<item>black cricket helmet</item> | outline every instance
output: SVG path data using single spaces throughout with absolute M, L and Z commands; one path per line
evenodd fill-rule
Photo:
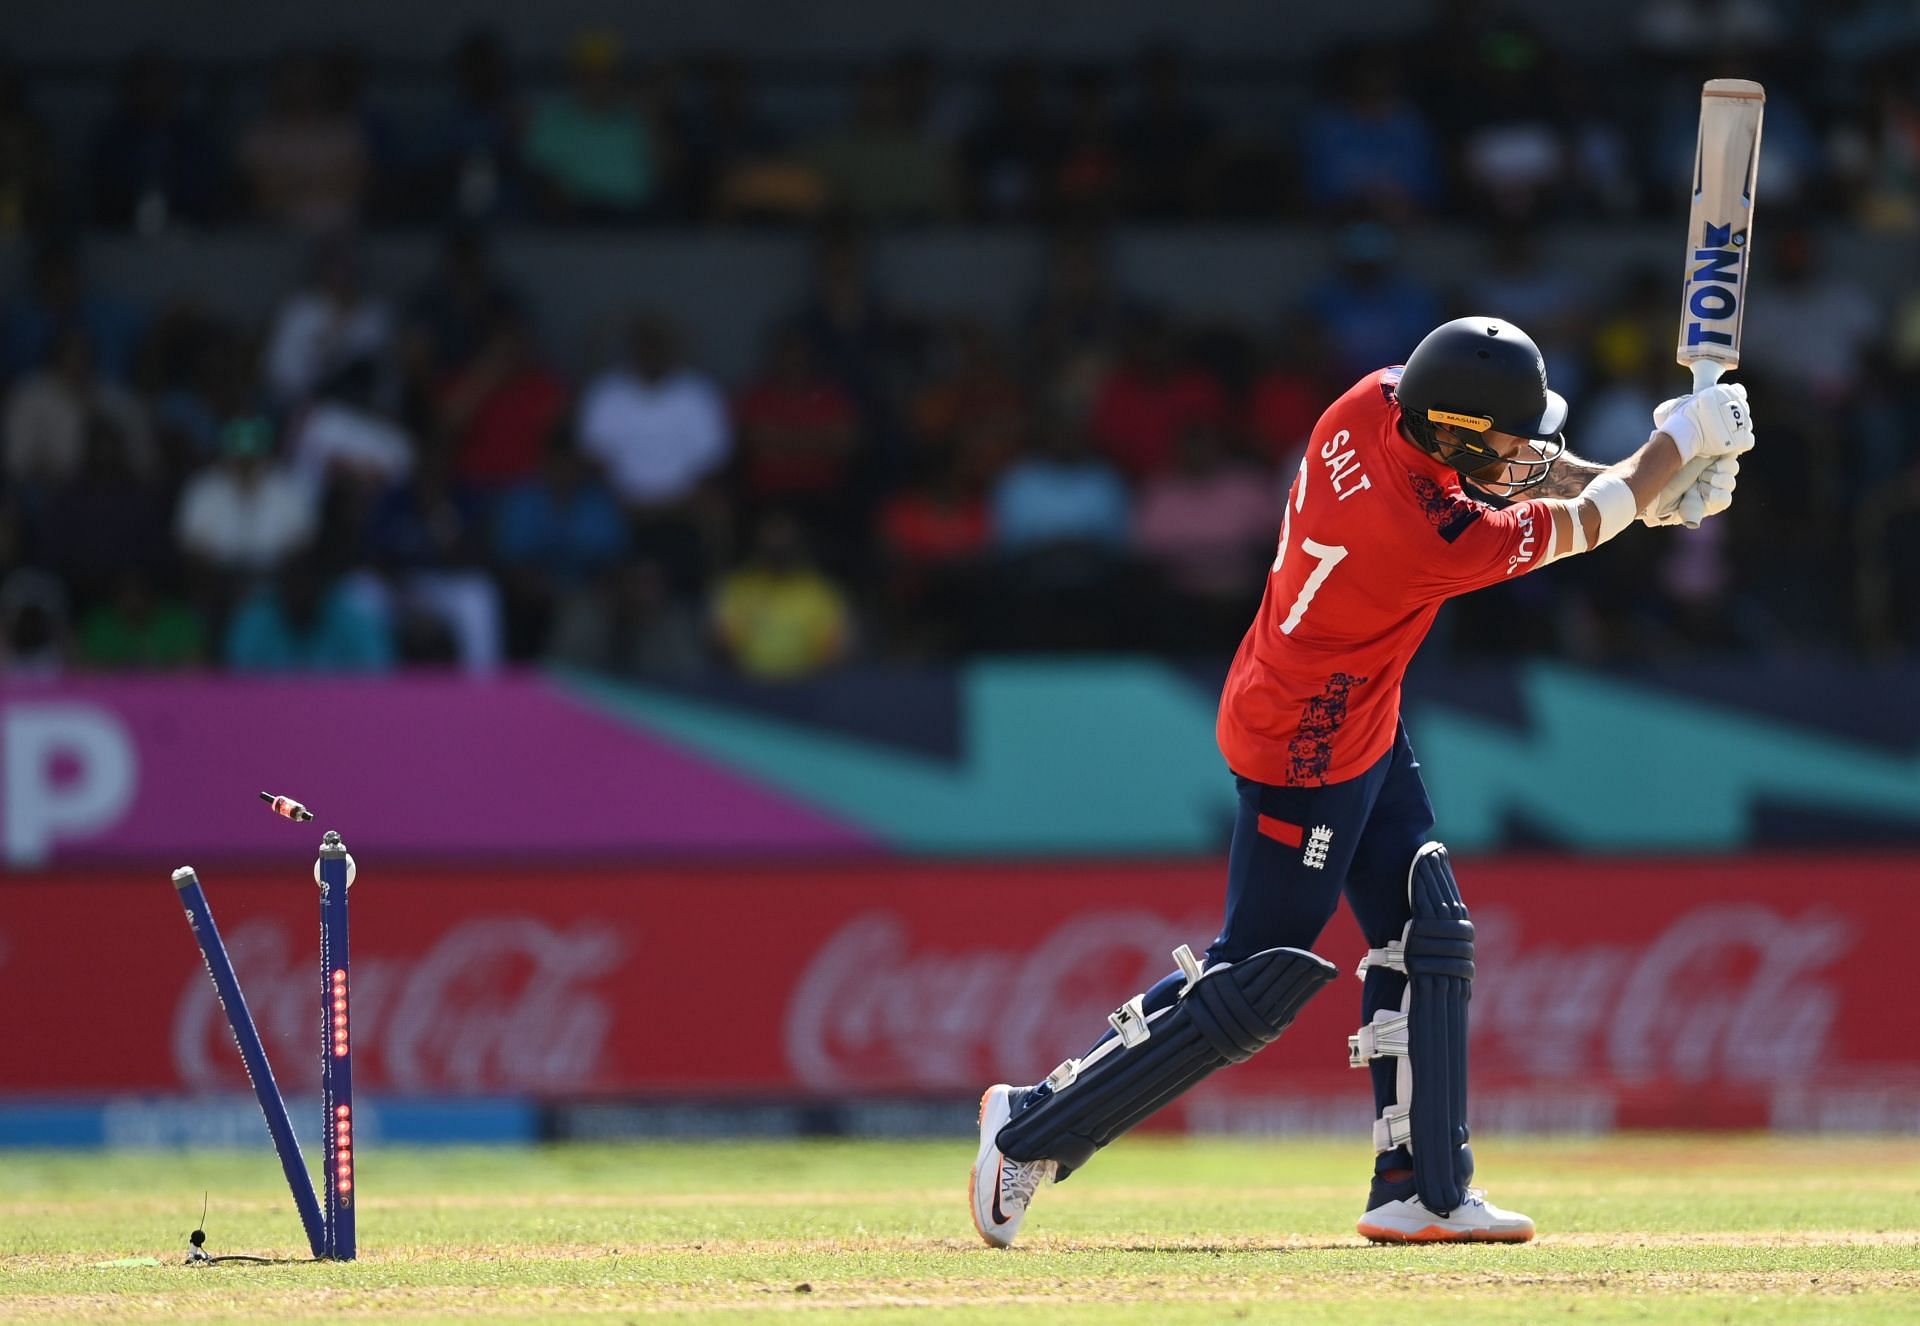
M 1545 481 L 1552 464 L 1566 451 L 1563 429 L 1569 410 L 1564 398 L 1548 388 L 1545 361 L 1533 340 L 1513 324 L 1492 317 L 1469 317 L 1447 322 L 1426 335 L 1406 361 L 1396 391 L 1408 429 L 1433 454 L 1471 480 L 1500 463 L 1502 478 L 1474 480 L 1500 497 L 1512 498 Z M 1534 446 L 1508 459 L 1477 436 L 1491 430 L 1531 439 Z M 1452 429 L 1450 438 L 1438 436 L 1438 425 Z

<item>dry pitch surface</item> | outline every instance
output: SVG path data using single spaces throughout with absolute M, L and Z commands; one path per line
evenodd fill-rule
M 251 1321 L 791 1321 L 798 1315 L 953 1322 L 1454 1321 L 1472 1322 L 1905 1323 L 1920 1321 L 1920 1140 L 1672 1137 L 1566 1142 L 1492 1140 L 1478 1150 L 1493 1198 L 1531 1212 L 1543 1236 L 1524 1247 L 1372 1248 L 1352 1233 L 1368 1157 L 1349 1145 L 1127 1140 L 1067 1184 L 1042 1191 L 1020 1247 L 999 1253 L 977 1242 L 963 1202 L 972 1143 L 761 1143 L 549 1148 L 531 1151 L 367 1151 L 362 1163 L 361 1258 L 355 1265 L 182 1266 L 203 1189 L 211 1189 L 210 1251 L 304 1255 L 290 1201 L 269 1153 L 0 1154 L 0 1321 Z M 100 1268 L 94 1262 L 143 1255 L 162 1258 L 160 1267 Z

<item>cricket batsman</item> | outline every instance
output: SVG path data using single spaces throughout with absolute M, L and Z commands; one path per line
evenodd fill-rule
M 1217 740 L 1238 788 L 1223 924 L 1201 963 L 1182 945 L 1175 972 L 1115 1010 L 1105 1037 L 1031 1086 L 992 1085 L 983 1095 L 971 1197 L 974 1225 L 990 1245 L 1011 1245 L 1042 1180 L 1063 1181 L 1104 1146 L 1225 1064 L 1244 1061 L 1276 1039 L 1337 972 L 1311 949 L 1344 893 L 1370 949 L 1361 963 L 1361 1027 L 1349 1040 L 1350 1063 L 1369 1070 L 1375 1105 L 1373 1186 L 1357 1230 L 1375 1242 L 1528 1241 L 1532 1219 L 1494 1205 L 1472 1183 L 1467 1071 L 1469 989 L 1474 976 L 1474 934 L 1400 717 L 1402 676 L 1445 600 L 1601 547 L 1633 522 L 1694 525 L 1730 505 L 1740 454 L 1755 440 L 1744 386 L 1719 384 L 1660 406 L 1648 441 L 1622 463 L 1602 469 L 1566 451 L 1567 402 L 1548 388 L 1545 360 L 1526 333 L 1495 317 L 1447 322 L 1423 338 L 1405 364 L 1368 374 L 1318 420 L 1290 493 L 1262 604 L 1233 661 L 1218 710 Z M 1675 480 L 1694 458 L 1710 462 L 1690 486 Z

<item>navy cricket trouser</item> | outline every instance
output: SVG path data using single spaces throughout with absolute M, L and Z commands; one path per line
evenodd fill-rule
M 1225 916 L 1221 931 L 1207 952 L 1207 962 L 1238 961 L 1274 946 L 1311 949 L 1334 912 L 1343 890 L 1370 948 L 1400 939 L 1410 915 L 1407 877 L 1415 854 L 1434 829 L 1434 816 L 1403 726 L 1398 727 L 1392 749 L 1359 777 L 1320 787 L 1278 787 L 1236 776 L 1239 802 L 1230 851 Z M 1362 1023 L 1378 1008 L 1399 1007 L 1407 978 L 1384 967 L 1369 968 L 1362 994 Z M 1376 1113 L 1396 1101 L 1396 1061 L 1388 1057 L 1372 1064 Z M 1148 1013 L 1173 1004 L 1184 979 L 1177 971 L 1153 986 L 1143 1001 Z

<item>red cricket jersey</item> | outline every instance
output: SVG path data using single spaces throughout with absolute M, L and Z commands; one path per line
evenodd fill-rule
M 1536 568 L 1553 535 L 1551 512 L 1535 499 L 1498 509 L 1466 495 L 1456 470 L 1420 450 L 1399 433 L 1398 366 L 1367 375 L 1321 415 L 1290 491 L 1279 546 L 1258 614 L 1239 647 L 1224 688 L 1217 721 L 1217 742 L 1231 770 L 1261 783 L 1290 786 L 1322 785 L 1357 777 L 1390 749 L 1397 725 L 1403 674 L 1445 600 Z

